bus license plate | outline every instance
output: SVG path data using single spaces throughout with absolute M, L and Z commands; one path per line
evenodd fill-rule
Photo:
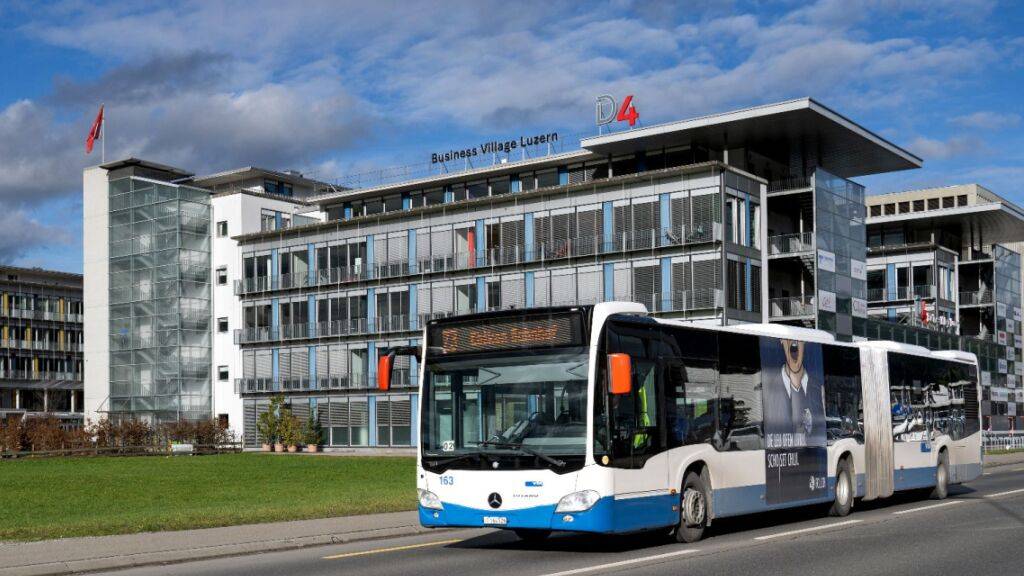
M 500 516 L 483 516 L 483 525 L 507 525 L 507 518 Z

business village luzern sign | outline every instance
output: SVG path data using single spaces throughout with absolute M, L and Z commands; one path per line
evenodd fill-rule
M 528 136 L 521 136 L 516 139 L 501 141 L 491 141 L 482 143 L 478 146 L 459 150 L 452 150 L 442 153 L 431 153 L 431 164 L 445 163 L 457 160 L 466 160 L 476 157 L 501 153 L 509 154 L 514 150 L 542 144 L 549 144 L 558 142 L 559 136 L 557 132 Z

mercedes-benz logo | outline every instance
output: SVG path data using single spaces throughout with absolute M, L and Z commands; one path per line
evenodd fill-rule
M 499 508 L 502 504 L 502 499 L 499 493 L 491 493 L 488 497 L 488 503 L 490 507 L 495 509 Z

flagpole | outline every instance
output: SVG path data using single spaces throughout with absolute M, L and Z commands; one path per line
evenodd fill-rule
M 101 124 L 100 128 L 101 132 L 100 136 L 101 142 L 101 163 L 105 164 L 105 143 L 107 134 L 106 123 L 107 118 L 106 117 L 105 102 L 100 106 L 103 110 L 103 116 L 101 120 Z

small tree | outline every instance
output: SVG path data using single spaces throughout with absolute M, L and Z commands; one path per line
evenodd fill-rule
M 303 432 L 304 439 L 304 443 L 311 446 L 316 445 L 320 445 L 322 441 L 322 428 L 318 419 L 312 414 L 310 414 L 305 424 Z
M 303 440 L 302 427 L 297 417 L 294 416 L 289 409 L 283 409 L 281 419 L 281 438 L 283 443 L 290 447 L 298 446 Z
M 278 427 L 278 421 L 276 413 L 269 411 L 260 414 L 257 420 L 257 433 L 262 444 L 272 445 L 276 442 L 279 434 Z

